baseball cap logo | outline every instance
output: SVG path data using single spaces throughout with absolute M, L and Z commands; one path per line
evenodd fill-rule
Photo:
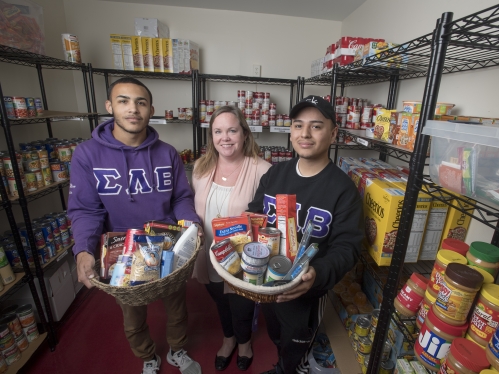
M 317 105 L 318 103 L 318 101 L 314 98 L 316 97 L 313 97 L 310 99 L 305 100 L 313 103 L 313 104 Z

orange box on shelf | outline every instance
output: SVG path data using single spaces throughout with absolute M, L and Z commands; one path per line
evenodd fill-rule
M 280 254 L 284 255 L 293 261 L 296 256 L 298 247 L 297 232 L 297 222 L 296 199 L 296 195 L 278 195 L 276 197 L 276 205 L 277 227 L 281 232 Z

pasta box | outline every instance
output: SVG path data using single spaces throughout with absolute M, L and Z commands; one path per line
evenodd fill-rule
M 214 218 L 212 221 L 212 226 L 214 241 L 217 243 L 229 237 L 234 248 L 239 254 L 242 253 L 244 245 L 252 241 L 252 233 L 250 217 L 247 214 L 246 216 Z

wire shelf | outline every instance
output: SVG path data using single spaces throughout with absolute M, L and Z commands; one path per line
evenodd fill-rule
M 0 45 L 0 61 L 10 63 L 31 67 L 35 67 L 39 64 L 41 67 L 51 69 L 76 70 L 86 70 L 86 65 L 73 63 L 64 60 L 37 54 L 19 49 L 3 45 Z
M 262 77 L 241 76 L 237 75 L 235 76 L 227 75 L 205 74 L 199 74 L 199 79 L 209 81 L 217 82 L 240 83 L 250 83 L 270 85 L 288 85 L 297 83 L 297 79 L 266 78 Z
M 15 279 L 12 283 L 5 285 L 3 290 L 0 293 L 0 301 L 6 300 L 7 299 L 13 295 L 27 283 L 30 279 L 30 275 L 25 274 L 22 270 L 22 272 L 16 273 L 15 274 Z
M 70 182 L 68 179 L 67 181 L 57 182 L 49 186 L 44 187 L 36 191 L 27 193 L 25 196 L 27 202 L 30 202 L 36 200 L 40 198 L 48 195 L 56 191 L 61 187 L 62 188 L 69 186 Z M 17 204 L 19 203 L 19 198 L 12 198 L 11 201 L 12 203 Z
M 114 69 L 92 68 L 92 72 L 98 75 L 106 75 L 116 77 L 130 77 L 152 79 L 175 80 L 192 81 L 192 74 L 167 73 L 153 72 L 138 71 L 118 70 Z
M 11 118 L 8 119 L 11 126 L 12 126 L 41 123 L 46 123 L 47 120 L 50 120 L 54 122 L 58 121 L 73 120 L 81 120 L 89 117 L 94 115 L 95 113 L 64 112 L 62 111 L 43 111 L 42 114 L 36 117 L 18 118 L 17 119 Z

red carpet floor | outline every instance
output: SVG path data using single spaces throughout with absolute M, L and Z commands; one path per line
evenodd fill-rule
M 81 291 L 61 322 L 58 330 L 59 344 L 54 352 L 50 352 L 46 341 L 20 372 L 24 374 L 140 374 L 142 367 L 142 362 L 134 356 L 124 335 L 121 309 L 115 302 L 114 298 L 95 288 L 91 290 L 85 289 Z M 217 373 L 214 367 L 215 355 L 221 344 L 223 336 L 215 305 L 202 284 L 190 279 L 187 290 L 187 302 L 189 314 L 189 344 L 185 347 L 191 357 L 200 363 L 204 374 Z M 264 317 L 260 314 L 258 330 L 253 336 L 254 361 L 246 373 L 251 374 L 261 373 L 270 369 L 277 359 L 276 348 L 267 336 Z M 163 306 L 160 301 L 149 305 L 148 320 L 152 337 L 156 341 L 157 353 L 161 355 L 162 361 L 160 373 L 180 373 L 178 369 L 171 366 L 165 361 L 168 348 L 165 337 L 166 325 L 166 317 Z M 243 373 L 237 369 L 235 354 L 231 363 L 223 373 Z

